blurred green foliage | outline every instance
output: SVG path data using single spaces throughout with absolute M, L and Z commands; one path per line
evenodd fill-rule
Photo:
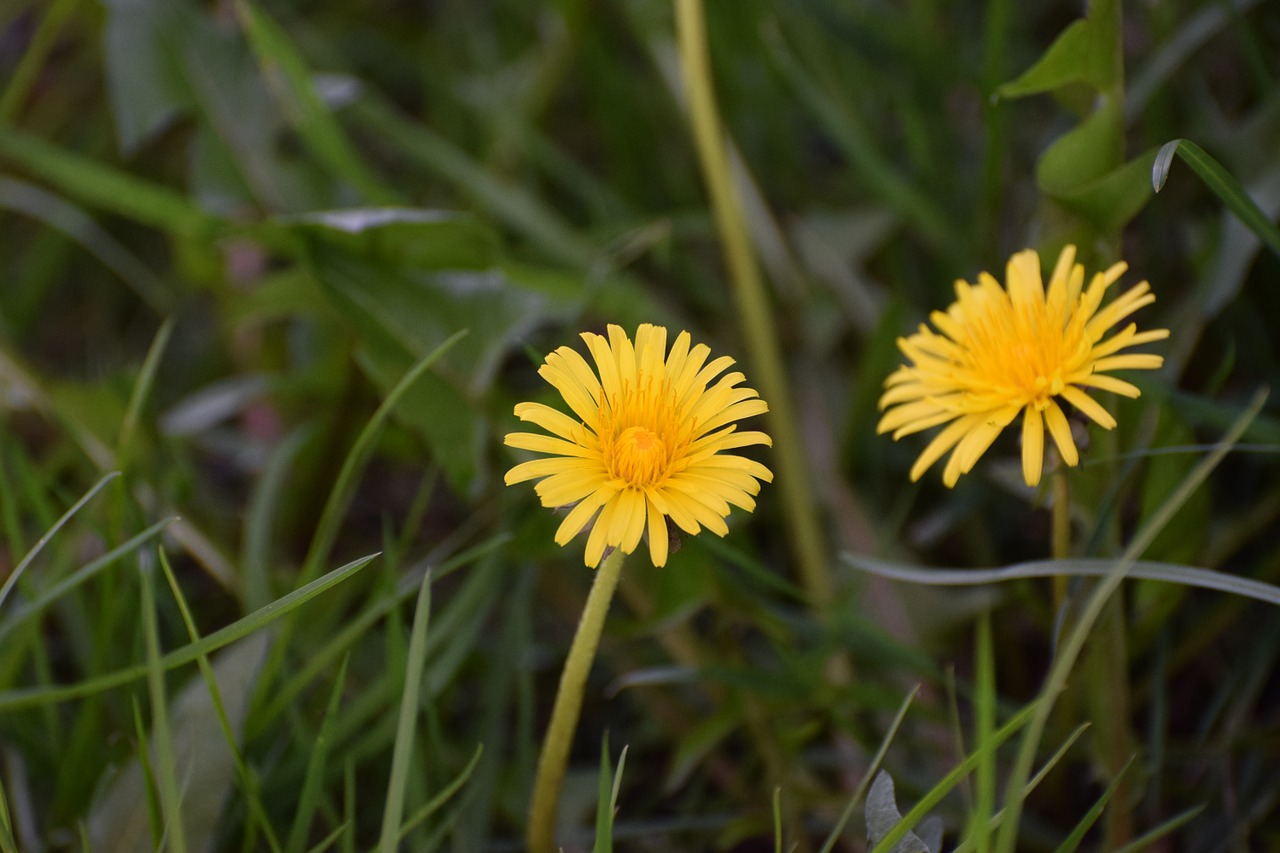
M 606 323 L 667 323 L 748 364 L 688 128 L 669 5 L 659 0 L 329 3 L 325 0 L 10 0 L 0 21 L 0 574 L 25 566 L 0 614 L 0 849 L 356 850 L 399 843 L 402 849 L 510 850 L 518 847 L 541 729 L 589 577 L 528 489 L 503 489 L 514 402 L 555 397 L 535 373 L 544 353 Z M 753 241 L 768 279 L 825 529 L 834 548 L 934 566 L 996 566 L 1048 554 L 1046 498 L 1022 487 L 1014 438 L 1004 438 L 955 490 L 905 476 L 921 445 L 874 436 L 880 383 L 896 361 L 895 338 L 950 300 L 952 281 L 1001 268 L 1012 251 L 1076 241 L 1090 269 L 1123 258 L 1158 297 L 1139 322 L 1171 328 L 1165 366 L 1136 401 L 1112 401 L 1121 427 L 1091 433 L 1083 467 L 1071 474 L 1077 553 L 1113 557 L 1238 415 L 1255 390 L 1280 379 L 1280 257 L 1271 250 L 1280 199 L 1280 15 L 1269 1 L 1092 2 L 1084 19 L 1075 4 L 708 0 L 713 72 Z M 1041 581 L 941 593 L 865 577 L 837 564 L 838 600 L 814 604 L 798 591 L 780 508 L 767 488 L 754 515 L 735 513 L 731 538 L 688 540 L 663 571 L 630 560 L 590 688 L 565 801 L 566 849 L 586 849 L 598 824 L 625 850 L 769 849 L 774 787 L 785 843 L 817 850 L 867 786 L 883 736 L 896 732 L 884 758 L 903 804 L 917 802 L 968 755 L 1008 766 L 986 737 L 1039 689 L 1055 646 L 1055 606 Z M 1275 780 L 1280 620 L 1258 603 L 1144 580 L 1127 585 L 1096 645 L 1110 665 L 1085 664 L 1050 721 L 1044 757 L 1091 721 L 1026 803 L 1017 849 L 1055 849 L 1066 839 L 1112 850 L 1177 817 L 1172 850 L 1269 849 L 1280 843 Z M 1272 402 L 1209 481 L 1153 542 L 1148 557 L 1280 582 L 1280 414 Z M 938 805 L 948 850 L 974 824 L 968 782 Z M 110 470 L 113 480 L 23 564 L 62 513 Z M 974 660 L 971 633 L 980 614 L 992 614 L 993 660 Z M 862 850 L 868 833 L 856 818 L 832 844 Z M 925 685 L 899 728 L 893 716 L 915 684 Z M 1095 827 L 1080 823 L 1100 796 L 1107 806 Z

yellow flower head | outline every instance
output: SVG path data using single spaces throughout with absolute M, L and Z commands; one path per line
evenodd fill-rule
M 609 325 L 607 338 L 593 333 L 582 333 L 596 370 L 575 350 L 563 346 L 548 355 L 538 374 L 558 390 L 577 419 L 541 403 L 520 403 L 514 413 L 553 435 L 515 432 L 505 436 L 506 445 L 551 455 L 514 466 L 504 477 L 507 485 L 538 478 L 535 489 L 545 507 L 572 507 L 556 533 L 555 542 L 564 546 L 595 518 L 586 546 L 585 565 L 597 566 L 608 546 L 631 554 L 646 531 L 653 565 L 664 566 L 669 550 L 667 519 L 689 534 L 697 534 L 703 526 L 723 537 L 731 504 L 752 512 L 761 481 L 772 481 L 772 473 L 762 464 L 724 451 L 757 444 L 772 445 L 769 436 L 759 431 L 737 431 L 736 421 L 768 411 L 755 390 L 738 386 L 746 377 L 735 371 L 712 381 L 735 362 L 726 356 L 707 362 L 711 350 L 705 345 L 692 346 L 689 332 L 680 332 L 668 353 L 666 328 L 643 323 L 637 330 L 634 345 L 620 326 Z
M 1136 399 L 1139 389 L 1105 372 L 1121 369 L 1157 369 L 1164 363 L 1161 356 L 1149 354 L 1117 354 L 1123 349 L 1167 338 L 1168 329 L 1138 332 L 1133 322 L 1104 341 L 1104 336 L 1124 318 L 1155 300 L 1145 280 L 1102 308 L 1103 293 L 1127 270 L 1123 261 L 1095 275 L 1084 290 L 1084 267 L 1075 263 L 1075 246 L 1066 246 L 1059 257 L 1046 292 L 1037 253 L 1027 249 L 1012 256 L 1007 267 L 1007 290 L 985 271 L 976 285 L 956 281 L 957 299 L 945 313 L 934 311 L 930 319 L 941 335 L 922 324 L 916 333 L 897 342 L 911 364 L 903 365 L 888 377 L 879 405 L 884 412 L 877 433 L 893 432 L 894 439 L 939 425 L 947 425 L 925 448 L 910 472 L 913 482 L 946 452 L 952 450 L 942 476 L 948 488 L 969 471 L 1002 430 L 1022 413 L 1022 464 L 1026 484 L 1034 487 L 1041 478 L 1046 423 L 1064 463 L 1074 467 L 1080 458 L 1059 397 L 1108 430 L 1117 422 L 1083 389 L 1096 388 Z

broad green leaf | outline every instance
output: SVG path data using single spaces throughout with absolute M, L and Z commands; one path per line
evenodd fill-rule
M 1119 39 L 1121 18 L 1120 0 L 1094 0 L 1089 6 L 1088 18 L 1074 21 L 1064 30 L 1040 59 L 1018 78 L 1003 85 L 996 92 L 1001 97 L 1014 98 L 1055 90 L 1074 83 L 1084 83 L 1099 92 L 1105 92 L 1120 84 L 1122 77 L 1122 58 Z
M 440 364 L 407 391 L 396 416 L 425 435 L 455 490 L 470 494 L 483 480 L 489 429 L 484 400 L 502 358 L 549 316 L 564 313 L 572 302 L 519 286 L 497 270 L 442 269 L 417 263 L 436 251 L 430 247 L 404 248 L 417 233 L 423 243 L 444 244 L 451 235 L 471 232 L 466 221 L 427 215 L 414 221 L 402 212 L 387 221 L 370 220 L 363 214 L 353 217 L 355 228 L 332 234 L 335 214 L 329 214 L 322 232 L 309 225 L 299 232 L 305 239 L 307 265 L 361 342 L 359 364 L 384 393 L 414 361 L 461 328 L 471 332 L 441 360 Z M 360 253 L 345 245 L 354 240 L 363 247 Z
M 1175 139 L 1162 146 L 1156 156 L 1152 168 L 1151 179 L 1154 190 L 1158 193 L 1165 184 L 1175 154 L 1190 166 L 1207 186 L 1219 197 L 1236 216 L 1276 254 L 1280 256 L 1280 228 L 1258 206 L 1235 178 L 1211 156 L 1196 144 L 1186 139 Z

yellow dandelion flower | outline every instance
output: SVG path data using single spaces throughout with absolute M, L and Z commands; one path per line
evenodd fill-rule
M 1168 329 L 1139 332 L 1133 322 L 1104 340 L 1104 336 L 1123 319 L 1155 299 L 1145 280 L 1102 307 L 1103 294 L 1128 268 L 1122 261 L 1095 275 L 1084 290 L 1084 266 L 1075 263 L 1075 246 L 1066 246 L 1059 257 L 1046 291 L 1042 280 L 1039 256 L 1031 249 L 1014 254 L 1006 271 L 1007 290 L 985 271 L 976 285 L 956 281 L 957 300 L 944 313 L 936 311 L 929 316 L 937 333 L 922 323 L 916 333 L 897 342 L 911 364 L 901 366 L 887 378 L 879 405 L 884 412 L 877 433 L 893 432 L 894 439 L 939 425 L 947 425 L 926 447 L 909 473 L 913 481 L 951 449 L 942 477 L 948 488 L 969 471 L 1002 430 L 1022 414 L 1022 465 L 1026 484 L 1034 487 L 1041 479 L 1046 424 L 1063 462 L 1074 467 L 1080 457 L 1059 397 L 1108 430 L 1115 426 L 1115 419 L 1083 389 L 1094 388 L 1136 399 L 1140 391 L 1132 384 L 1105 374 L 1118 369 L 1157 369 L 1163 364 L 1162 356 L 1119 351 L 1168 337 Z
M 644 323 L 637 329 L 634 345 L 620 326 L 609 325 L 607 338 L 590 332 L 581 335 L 595 363 L 595 371 L 577 351 L 563 346 L 548 355 L 538 374 L 559 391 L 576 418 L 543 404 L 528 402 L 515 406 L 515 415 L 548 431 L 551 435 L 517 432 L 506 435 L 506 445 L 551 455 L 515 465 L 504 477 L 507 485 L 537 478 L 535 489 L 545 507 L 572 507 L 556 533 L 555 541 L 563 546 L 593 521 L 585 550 L 585 565 L 597 566 L 608 547 L 632 553 L 646 531 L 653 565 L 664 566 L 669 550 L 667 519 L 692 536 L 704 527 L 723 537 L 729 530 L 725 522 L 731 504 L 752 512 L 761 481 L 772 481 L 772 473 L 762 464 L 724 451 L 752 445 L 772 445 L 769 436 L 759 431 L 738 431 L 735 421 L 768 411 L 755 390 L 740 386 L 746 377 L 736 371 L 714 380 L 735 362 L 726 356 L 709 361 L 710 349 L 701 344 L 692 347 L 689 332 L 680 332 L 668 353 L 666 328 Z

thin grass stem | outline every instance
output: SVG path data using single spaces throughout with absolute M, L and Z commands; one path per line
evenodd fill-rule
M 801 579 L 814 606 L 822 607 L 832 600 L 833 589 L 826 547 L 813 497 L 807 484 L 811 481 L 797 426 L 797 420 L 767 293 L 747 228 L 740 195 L 732 179 L 712 83 L 702 0 L 674 0 L 677 37 L 695 145 L 710 198 L 744 335 L 758 373 L 760 390 L 770 406 L 769 418 L 779 470 L 778 483 Z

